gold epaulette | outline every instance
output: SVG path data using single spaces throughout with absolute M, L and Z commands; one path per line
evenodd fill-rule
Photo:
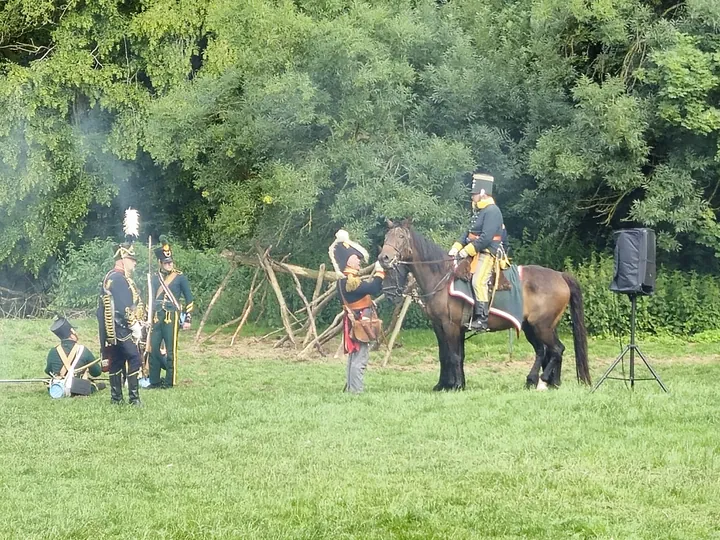
M 362 281 L 359 277 L 355 276 L 348 276 L 347 279 L 346 287 L 345 288 L 347 292 L 352 292 L 356 290 L 360 285 Z

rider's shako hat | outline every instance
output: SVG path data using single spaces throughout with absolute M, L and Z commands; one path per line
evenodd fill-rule
M 494 177 L 488 174 L 482 173 L 473 173 L 472 178 L 471 194 L 475 195 L 479 193 L 484 190 L 486 195 L 492 195 L 494 182 Z

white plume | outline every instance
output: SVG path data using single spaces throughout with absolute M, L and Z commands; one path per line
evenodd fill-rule
M 123 223 L 123 230 L 125 235 L 137 238 L 139 235 L 139 213 L 136 209 L 128 208 L 125 212 L 125 217 Z

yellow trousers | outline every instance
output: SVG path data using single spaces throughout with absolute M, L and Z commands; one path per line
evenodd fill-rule
M 491 276 L 496 258 L 489 253 L 485 252 L 481 252 L 476 257 L 472 265 L 474 269 L 472 280 L 472 284 L 475 294 L 476 300 L 480 302 L 489 302 L 488 282 Z

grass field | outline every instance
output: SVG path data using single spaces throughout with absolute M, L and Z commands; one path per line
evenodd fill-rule
M 366 378 L 367 392 L 359 396 L 343 395 L 343 359 L 292 360 L 290 355 L 246 340 L 231 350 L 218 343 L 194 349 L 187 334 L 181 339 L 180 387 L 169 391 L 144 391 L 145 408 L 111 407 L 107 391 L 88 398 L 51 400 L 41 385 L 0 385 L 0 538 L 458 538 L 720 538 L 720 365 L 714 344 L 694 345 L 669 340 L 640 342 L 672 393 L 666 396 L 652 380 L 638 383 L 633 394 L 619 381 L 607 381 L 595 395 L 575 384 L 571 340 L 567 339 L 563 387 L 545 394 L 522 389 L 532 356 L 524 338 L 514 344 L 513 357 L 508 358 L 508 334 L 485 336 L 469 345 L 468 390 L 458 393 L 432 393 L 438 374 L 431 334 L 408 331 L 389 368 L 378 367 L 383 353 L 374 353 Z M 47 350 L 54 345 L 48 321 L 0 321 L 0 378 L 41 376 Z M 620 350 L 617 342 L 591 341 L 591 370 L 596 378 Z M 97 350 L 95 322 L 79 321 L 81 336 Z

